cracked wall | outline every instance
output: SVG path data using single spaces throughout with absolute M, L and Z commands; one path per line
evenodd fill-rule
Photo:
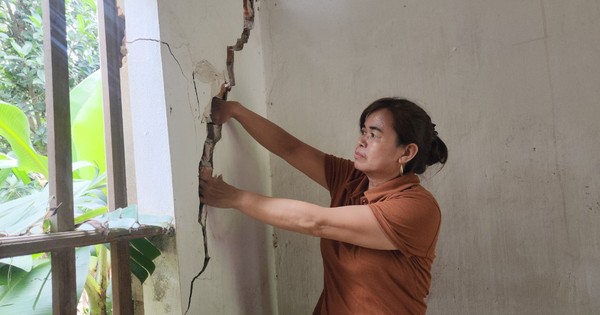
M 189 314 L 216 314 L 271 313 L 271 284 L 269 280 L 268 245 L 269 230 L 257 222 L 250 222 L 235 212 L 208 208 L 208 243 L 211 260 L 205 272 L 196 280 Z M 202 238 L 197 220 L 198 211 L 197 188 L 197 164 L 201 157 L 206 136 L 206 124 L 202 122 L 202 114 L 215 92 L 215 85 L 193 80 L 192 72 L 183 76 L 174 67 L 164 66 L 164 77 L 169 79 L 165 85 L 167 92 L 169 135 L 173 165 L 173 185 L 178 236 L 177 243 L 179 262 L 181 299 L 185 308 L 192 278 L 202 267 L 204 253 L 201 248 Z M 227 48 L 239 38 L 243 25 L 241 1 L 205 1 L 201 2 L 179 1 L 158 1 L 158 8 L 161 25 L 161 40 L 169 42 L 183 69 L 195 70 L 203 62 L 212 65 L 214 75 L 221 75 L 226 69 Z M 214 172 L 221 174 L 233 184 L 265 193 L 269 193 L 268 156 L 231 123 L 222 129 L 224 136 L 214 152 Z M 237 85 L 230 93 L 235 99 L 245 99 L 254 110 L 264 111 L 264 96 L 254 91 L 261 91 L 263 82 L 254 79 L 257 73 L 262 73 L 262 62 L 258 55 L 258 44 L 260 37 L 253 34 L 252 40 L 241 52 L 237 53 L 235 65 Z
M 144 289 L 146 314 L 184 313 L 187 305 L 191 280 L 201 270 L 204 257 L 201 231 L 198 223 L 197 168 L 202 154 L 207 128 L 203 118 L 204 111 L 223 80 L 226 69 L 227 46 L 235 46 L 243 27 L 243 10 L 241 1 L 143 1 L 129 0 L 124 4 L 127 18 L 128 60 L 130 83 L 139 82 L 139 86 L 129 86 L 133 107 L 131 116 L 135 118 L 133 129 L 137 136 L 133 145 L 137 155 L 145 157 L 136 159 L 137 194 L 140 206 L 151 211 L 171 213 L 175 217 L 177 234 L 171 248 Z M 211 259 L 205 272 L 195 281 L 191 306 L 188 314 L 269 314 L 274 312 L 273 285 L 269 249 L 271 230 L 263 225 L 249 220 L 234 211 L 209 209 L 207 220 L 208 243 Z M 233 184 L 266 194 L 270 193 L 268 154 L 257 147 L 234 123 L 223 127 L 223 136 L 214 153 L 215 173 L 220 173 Z M 235 72 L 237 85 L 230 93 L 230 97 L 246 100 L 250 108 L 260 113 L 265 113 L 264 81 L 256 78 L 263 72 L 262 61 L 259 54 L 260 36 L 252 33 L 252 40 L 235 54 Z M 156 19 L 156 25 L 147 22 Z

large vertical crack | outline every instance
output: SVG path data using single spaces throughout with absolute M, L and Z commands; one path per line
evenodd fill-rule
M 236 84 L 234 72 L 234 57 L 235 51 L 241 51 L 248 40 L 254 25 L 254 0 L 243 0 L 243 29 L 241 35 L 236 41 L 234 45 L 226 47 L 226 69 L 229 82 L 226 84 L 227 88 L 222 97 L 226 99 L 228 91 Z M 207 136 L 204 143 L 203 152 L 198 168 L 198 176 L 203 169 L 213 169 L 213 155 L 216 144 L 221 138 L 221 125 L 214 124 L 210 117 L 210 113 L 205 112 L 204 117 L 207 123 Z M 224 74 L 222 78 L 210 63 L 202 59 L 196 66 L 192 73 L 192 79 L 197 106 L 200 107 L 200 102 L 196 82 L 197 75 L 201 82 L 208 83 L 214 83 L 226 79 Z M 194 282 L 206 269 L 210 260 L 210 256 L 208 251 L 207 234 L 207 216 L 205 205 L 200 201 L 198 215 L 198 221 L 201 227 L 201 231 L 203 239 L 204 255 L 204 259 L 202 267 L 198 274 L 193 278 L 190 284 L 190 291 L 188 299 L 188 303 L 185 314 L 189 311 L 193 294 Z M 137 38 L 126 43 L 131 44 L 141 41 L 151 41 L 166 46 L 171 56 L 177 64 L 182 75 L 186 78 L 185 72 L 179 61 L 176 57 L 169 43 L 161 40 L 150 38 Z M 191 112 L 194 112 L 189 103 Z M 210 106 L 206 108 L 210 111 Z
M 243 49 L 244 45 L 249 40 L 250 32 L 254 25 L 254 0 L 243 0 L 243 29 L 240 37 L 233 46 L 227 46 L 226 53 L 226 62 L 227 74 L 229 78 L 229 83 L 225 85 L 228 87 L 223 95 L 223 99 L 226 99 L 228 91 L 236 84 L 234 72 L 234 57 L 235 51 L 239 51 Z M 202 171 L 208 169 L 212 173 L 213 165 L 213 155 L 216 144 L 221 138 L 221 132 L 222 126 L 212 122 L 209 113 L 207 121 L 207 136 L 204 145 L 204 150 L 198 168 L 199 178 Z M 203 238 L 204 256 L 203 266 L 199 272 L 192 280 L 190 284 L 190 290 L 188 299 L 188 303 L 185 314 L 189 311 L 191 304 L 193 294 L 194 282 L 206 270 L 210 258 L 208 250 L 207 237 L 207 214 L 205 205 L 200 201 L 198 213 L 198 221 L 200 225 Z

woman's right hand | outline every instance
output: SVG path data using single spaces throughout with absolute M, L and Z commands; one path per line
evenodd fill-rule
M 228 121 L 233 115 L 233 112 L 236 106 L 241 106 L 240 102 L 231 101 L 227 101 L 222 99 L 217 96 L 212 98 L 211 107 L 211 117 L 212 123 L 216 124 L 221 125 Z

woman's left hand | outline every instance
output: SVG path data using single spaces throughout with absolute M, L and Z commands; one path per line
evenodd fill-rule
M 204 168 L 200 173 L 200 201 L 208 205 L 219 208 L 235 208 L 236 202 L 241 196 L 242 191 L 224 182 L 221 175 L 213 177 L 212 174 L 212 169 L 208 168 Z

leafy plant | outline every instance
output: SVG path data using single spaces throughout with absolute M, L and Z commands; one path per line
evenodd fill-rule
M 41 188 L 38 182 L 34 181 L 30 181 L 29 183 L 25 183 L 13 174 L 8 174 L 7 178 L 1 181 L 0 188 L 0 201 L 6 201 L 24 197 L 33 193 Z
M 36 259 L 32 259 L 28 256 L 14 257 L 1 260 L 0 267 L 0 314 L 24 314 L 41 315 L 52 314 L 51 281 L 51 272 L 50 259 L 46 254 L 42 254 Z M 90 261 L 90 246 L 76 249 L 76 268 L 78 271 L 76 277 L 77 291 L 78 297 L 83 290 L 86 279 L 87 271 Z M 26 268 L 22 268 L 23 264 L 19 266 L 14 262 L 20 259 L 26 261 Z
M 41 0 L 2 0 L 0 4 L 0 99 L 18 106 L 29 118 L 33 147 L 44 155 L 46 151 L 46 125 L 44 95 L 44 81 L 43 38 Z M 67 32 L 70 87 L 74 87 L 99 68 L 96 4 L 94 0 L 66 0 L 66 6 Z M 0 139 L 0 151 L 6 151 L 8 144 Z
M 70 94 L 71 104 L 72 138 L 73 161 L 89 161 L 97 166 L 100 172 L 105 172 L 105 155 L 101 79 L 100 72 L 96 71 L 74 88 Z M 47 158 L 36 152 L 30 140 L 29 120 L 23 111 L 13 105 L 0 101 L 0 135 L 10 144 L 7 150 L 11 147 L 19 164 L 13 173 L 26 184 L 30 181 L 27 174 L 33 172 L 47 178 Z M 90 169 L 82 169 L 75 174 L 77 178 L 93 178 L 94 172 Z M 12 159 L 8 155 L 2 154 L 0 161 Z
M 38 154 L 32 146 L 29 136 L 30 132 L 27 116 L 17 107 L 7 103 L 0 101 L 0 117 L 3 117 L 0 121 L 0 136 L 4 137 L 9 143 L 19 163 L 17 169 L 23 171 L 29 171 L 41 174 L 47 177 L 47 159 L 45 156 Z
M 37 173 L 42 177 L 47 176 L 47 158 L 35 152 L 28 137 L 30 132 L 27 118 L 21 110 L 14 106 L 0 101 L 0 136 L 12 143 L 13 151 L 8 154 L 1 153 L 0 158 L 0 191 L 0 200 L 2 202 L 25 196 L 41 189 L 40 183 L 36 181 L 31 181 L 29 174 L 29 170 L 35 178 Z
M 50 259 L 46 253 L 0 259 L 0 312 L 10 314 L 51 314 L 51 300 L 50 282 L 51 278 Z M 84 288 L 90 303 L 91 314 L 105 314 L 110 308 L 110 284 L 109 279 L 110 261 L 109 246 L 105 244 L 100 244 L 76 249 L 76 262 L 78 297 Z M 93 228 L 93 226 L 104 225 L 108 227 L 130 229 L 141 224 L 159 226 L 165 228 L 170 226 L 171 218 L 167 216 L 162 217 L 138 215 L 136 206 L 132 206 L 112 212 L 93 220 L 94 225 L 87 223 L 82 225 L 83 229 Z M 130 242 L 131 259 L 130 264 L 133 274 L 143 283 L 156 267 L 152 261 L 160 255 L 160 251 L 146 239 L 135 239 Z M 1 207 L 0 214 L 7 210 Z
M 100 71 L 96 71 L 78 84 L 70 93 L 70 99 L 71 105 L 70 110 L 72 134 L 72 141 L 73 161 L 86 161 L 92 163 L 97 166 L 100 173 L 104 173 L 106 168 L 105 155 L 104 132 L 101 77 Z M 76 174 L 80 178 L 91 178 L 95 175 L 90 168 L 84 168 Z
M 133 206 L 107 213 L 106 184 L 105 172 L 104 147 L 101 83 L 99 73 L 94 73 L 71 91 L 71 114 L 73 133 L 73 170 L 74 174 L 73 191 L 75 209 L 75 222 L 80 229 L 113 228 L 131 229 L 144 224 L 169 228 L 172 219 L 168 217 L 146 216 L 138 214 L 137 207 Z M 48 187 L 34 186 L 44 179 L 47 173 L 46 158 L 36 152 L 29 140 L 29 130 L 24 113 L 16 107 L 2 102 L 0 106 L 0 135 L 7 139 L 13 151 L 9 154 L 0 154 L 0 166 L 6 166 L 0 172 L 1 185 L 14 185 L 13 191 L 18 191 L 22 186 L 33 185 L 31 194 L 12 199 L 0 204 L 0 234 L 17 235 L 42 232 L 47 222 L 49 194 Z M 12 300 L 18 293 L 30 298 L 31 292 L 39 292 L 34 302 L 35 310 L 30 309 L 24 313 L 45 314 L 51 299 L 48 294 L 47 283 L 38 279 L 47 279 L 49 270 L 49 259 L 46 254 L 37 254 L 0 260 L 0 313 L 8 312 L 12 314 L 24 310 Z M 78 274 L 88 274 L 83 279 L 81 285 L 85 290 L 94 314 L 102 314 L 110 308 L 110 286 L 106 276 L 110 270 L 109 249 L 106 245 L 95 245 L 83 251 L 78 250 Z M 133 274 L 142 282 L 155 270 L 153 260 L 160 255 L 160 251 L 146 239 L 137 239 L 130 242 L 131 259 L 130 264 Z M 41 179 L 27 182 L 30 176 L 35 178 L 38 174 Z
M 45 86 L 41 0 L 0 0 L 0 99 L 8 102 L 0 102 L 0 236 L 43 232 L 46 220 L 49 195 L 45 182 L 48 175 L 46 152 L 46 124 L 44 96 Z M 99 68 L 96 9 L 96 0 L 66 0 L 66 8 L 69 73 L 71 92 L 71 112 L 75 217 L 75 223 L 86 229 L 92 222 L 106 226 L 126 228 L 124 222 L 139 224 L 145 220 L 140 219 L 136 209 L 129 208 L 107 214 L 106 198 L 104 138 L 101 91 Z M 0 260 L 0 313 L 44 314 L 49 312 L 48 285 L 39 279 L 46 279 L 49 274 L 49 259 L 46 254 L 37 254 Z M 78 288 L 84 287 L 95 313 L 110 309 L 109 283 L 104 279 L 110 267 L 107 256 L 108 246 L 97 245 L 83 249 L 77 249 L 78 275 L 87 274 L 83 279 L 85 287 L 78 277 Z M 143 282 L 154 269 L 153 261 L 161 252 L 145 239 L 132 241 L 132 272 Z M 30 305 L 32 300 L 35 310 L 20 308 L 17 304 Z M 89 263 L 89 272 L 82 271 Z M 17 291 L 22 300 L 15 300 Z

